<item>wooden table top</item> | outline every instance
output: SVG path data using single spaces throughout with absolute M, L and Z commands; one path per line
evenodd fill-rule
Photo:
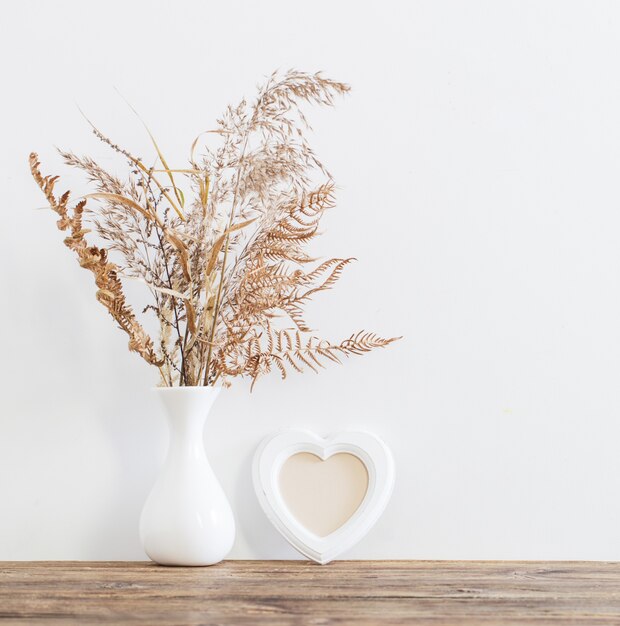
M 620 562 L 502 562 L 394 561 L 338 561 L 323 567 L 306 561 L 228 561 L 208 568 L 164 568 L 148 562 L 0 562 L 0 624 L 134 624 L 277 625 L 291 624 L 376 626 L 386 624 L 480 625 L 545 624 L 620 624 Z

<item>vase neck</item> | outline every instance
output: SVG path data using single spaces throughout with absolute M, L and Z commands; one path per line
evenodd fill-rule
M 177 388 L 163 388 L 157 389 L 158 394 L 162 401 L 166 412 L 170 435 L 170 453 L 192 451 L 193 454 L 204 455 L 204 449 L 202 436 L 207 417 L 216 398 L 221 388 L 205 387 L 179 387 Z

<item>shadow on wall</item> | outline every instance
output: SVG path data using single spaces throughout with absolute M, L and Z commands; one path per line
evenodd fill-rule
M 139 539 L 139 520 L 142 507 L 154 483 L 165 456 L 168 436 L 163 412 L 152 389 L 154 382 L 147 379 L 154 376 L 151 368 L 143 367 L 146 373 L 143 380 L 136 382 L 131 375 L 143 364 L 136 359 L 136 363 L 126 363 L 133 359 L 131 354 L 106 382 L 115 393 L 102 395 L 95 404 L 96 417 L 108 441 L 113 456 L 113 488 L 88 543 L 84 548 L 84 553 L 93 553 L 88 558 L 99 558 L 109 560 L 147 560 Z
M 254 449 L 245 456 L 240 466 L 234 488 L 233 509 L 237 526 L 237 536 L 235 544 L 230 558 L 237 558 L 236 553 L 241 551 L 252 554 L 253 558 L 262 559 L 296 559 L 304 558 L 292 548 L 269 521 L 261 508 L 254 491 L 252 479 L 252 467 Z

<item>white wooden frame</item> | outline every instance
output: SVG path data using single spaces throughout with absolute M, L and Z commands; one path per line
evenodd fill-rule
M 254 456 L 253 469 L 253 478 L 256 494 L 266 515 L 288 542 L 305 556 L 321 564 L 326 564 L 358 542 L 374 525 L 384 510 L 392 493 L 394 480 L 394 462 L 389 448 L 376 435 L 359 431 L 342 431 L 325 438 L 305 430 L 284 430 L 268 437 L 260 444 Z M 367 492 L 358 509 L 344 525 L 325 537 L 319 537 L 300 524 L 290 512 L 280 493 L 278 479 L 282 465 L 290 456 L 303 452 L 311 453 L 324 460 L 337 453 L 349 453 L 360 459 L 367 469 L 369 479 Z

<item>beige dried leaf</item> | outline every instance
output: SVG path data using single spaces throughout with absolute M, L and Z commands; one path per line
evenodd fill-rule
M 130 198 L 125 197 L 119 194 L 100 192 L 92 193 L 82 196 L 86 199 L 92 198 L 97 199 L 103 199 L 124 205 L 137 211 L 149 220 L 155 220 L 155 217 L 146 209 Z

